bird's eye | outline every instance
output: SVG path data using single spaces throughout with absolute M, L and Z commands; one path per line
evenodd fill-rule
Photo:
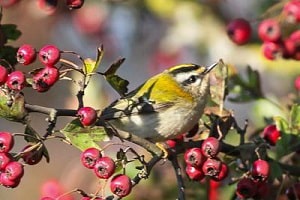
M 186 82 L 189 84 L 195 83 L 197 81 L 198 77 L 199 76 L 193 75 L 191 75 L 187 80 Z

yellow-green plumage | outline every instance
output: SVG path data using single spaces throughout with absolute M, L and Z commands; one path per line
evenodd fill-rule
M 153 141 L 162 141 L 176 136 L 190 130 L 198 121 L 202 114 L 205 106 L 207 97 L 209 93 L 209 78 L 207 74 L 214 66 L 207 68 L 192 64 L 185 64 L 173 67 L 149 79 L 139 87 L 124 97 L 112 103 L 111 105 L 104 109 L 100 117 L 102 120 L 120 131 L 125 131 Z

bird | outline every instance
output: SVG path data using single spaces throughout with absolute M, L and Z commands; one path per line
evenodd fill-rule
M 110 105 L 103 109 L 99 117 L 104 122 L 118 131 L 126 132 L 153 142 L 163 142 L 169 139 L 175 138 L 179 135 L 189 131 L 197 124 L 203 113 L 210 93 L 209 75 L 212 69 L 216 67 L 219 63 L 215 63 L 207 67 L 191 63 L 181 64 L 169 68 L 145 81 L 143 84 L 127 94 L 111 103 Z

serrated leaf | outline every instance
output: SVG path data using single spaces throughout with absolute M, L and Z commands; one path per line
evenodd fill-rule
M 21 31 L 18 30 L 16 25 L 14 24 L 4 24 L 2 25 L 1 26 L 2 32 L 4 33 L 7 38 L 8 39 L 13 40 L 17 40 L 21 35 Z
M 96 71 L 98 68 L 102 60 L 104 52 L 103 47 L 102 45 L 101 47 L 97 49 L 97 55 L 96 60 L 94 60 L 90 58 L 85 59 L 84 62 L 84 66 L 83 70 L 85 74 L 90 74 L 96 72 Z
M 107 140 L 108 137 L 104 129 L 104 127 L 97 126 L 91 127 L 83 127 L 80 122 L 79 119 L 75 119 L 69 123 L 61 130 L 60 131 L 67 139 L 70 143 L 82 151 L 88 148 L 93 147 L 100 149 L 101 149 L 97 143 L 103 141 Z
M 13 99 L 8 96 L 5 92 L 4 90 L 0 90 L 0 117 L 11 121 L 15 121 L 20 122 L 18 121 L 23 121 L 25 117 L 28 114 L 24 106 L 25 105 L 25 101 L 24 96 L 20 93 L 16 94 Z

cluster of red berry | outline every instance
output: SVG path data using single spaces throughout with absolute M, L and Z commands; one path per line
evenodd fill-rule
M 44 68 L 37 69 L 31 74 L 33 75 L 32 80 L 32 87 L 39 92 L 44 92 L 48 90 L 58 81 L 59 77 L 59 70 L 54 65 L 59 61 L 60 57 L 60 52 L 58 48 L 53 45 L 45 45 L 38 53 L 39 59 L 44 66 Z M 26 79 L 25 75 L 22 71 L 16 70 L 12 70 L 0 64 L 0 86 L 5 85 L 9 89 L 15 91 L 19 91 L 29 84 Z M 17 61 L 24 65 L 28 65 L 32 63 L 36 60 L 37 54 L 36 50 L 30 45 L 25 44 L 20 47 L 17 52 Z
M 251 169 L 249 175 L 248 175 L 240 180 L 237 184 L 237 186 L 236 193 L 239 198 L 244 199 L 252 198 L 257 199 L 263 199 L 268 196 L 269 186 L 267 182 L 267 180 L 269 176 L 270 167 L 268 162 L 264 160 L 260 159 L 259 159 L 255 161 L 254 161 Z
M 227 177 L 228 173 L 228 166 L 220 160 L 217 156 L 220 150 L 220 144 L 219 140 L 213 137 L 209 137 L 202 142 L 201 148 L 195 147 L 196 148 L 187 149 L 184 155 L 184 160 L 186 164 L 186 170 L 185 168 L 186 173 L 191 180 L 200 181 L 206 176 L 211 178 L 216 181 L 220 181 Z
M 18 186 L 22 177 L 24 173 L 24 171 L 23 164 L 14 160 L 12 155 L 8 152 L 13 148 L 14 144 L 14 138 L 11 133 L 7 132 L 0 132 L 0 184 L 6 187 L 8 187 L 13 188 Z
M 272 18 L 264 19 L 258 26 L 258 34 L 259 38 L 263 41 L 262 47 L 262 51 L 264 55 L 267 59 L 273 60 L 281 57 L 285 59 L 291 59 L 300 60 L 300 30 L 295 29 L 300 22 L 300 0 L 291 0 L 286 2 L 282 9 L 281 14 L 282 18 Z M 227 31 L 228 35 L 232 41 L 239 45 L 242 45 L 246 43 L 250 40 L 252 30 L 249 21 L 239 18 L 231 21 L 227 26 Z M 288 34 L 283 34 L 283 30 L 287 30 L 286 27 L 290 26 L 293 31 L 286 36 Z
M 101 179 L 107 179 L 111 178 L 110 182 L 110 186 L 111 192 L 119 197 L 124 197 L 128 195 L 131 191 L 132 187 L 132 183 L 130 178 L 126 175 L 124 174 L 119 174 L 112 176 L 115 172 L 116 168 L 116 165 L 113 159 L 107 156 L 102 156 L 101 152 L 98 149 L 94 148 L 89 148 L 82 152 L 81 157 L 81 161 L 83 165 L 84 166 L 89 169 L 92 169 L 97 177 Z M 90 198 L 88 197 L 82 197 L 86 200 Z

